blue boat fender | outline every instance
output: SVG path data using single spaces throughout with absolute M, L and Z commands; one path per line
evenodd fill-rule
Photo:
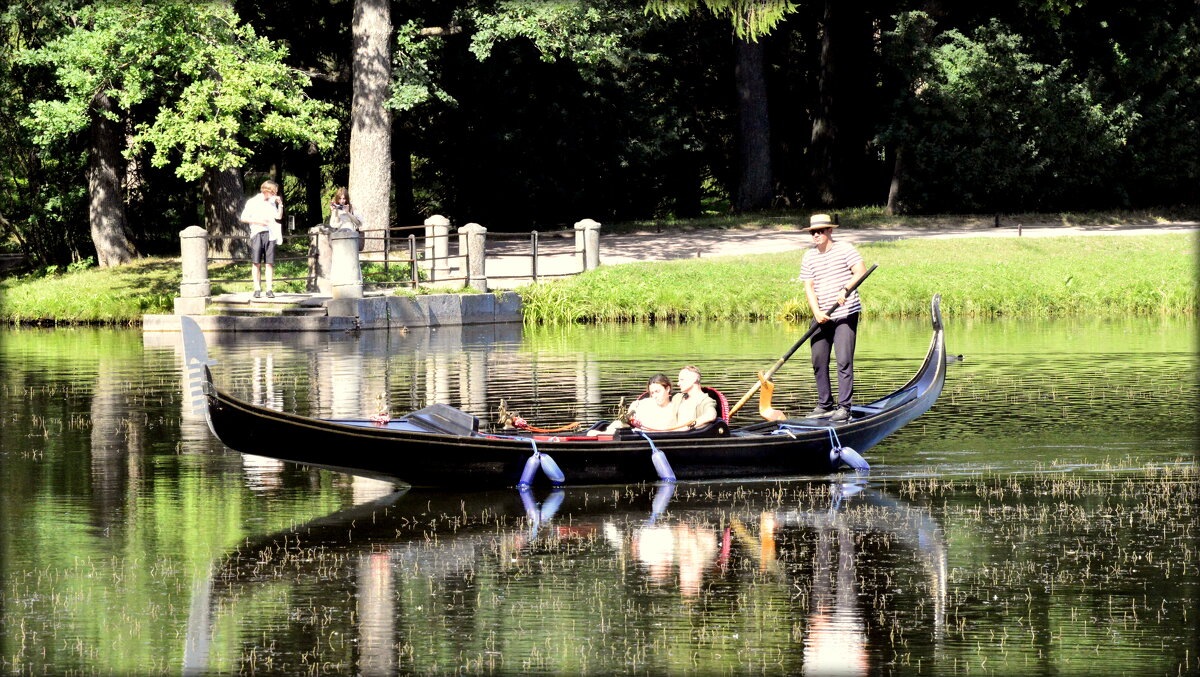
M 660 479 L 665 482 L 676 482 L 676 477 L 670 464 L 664 452 L 659 449 L 648 435 L 643 431 L 639 430 L 637 431 L 649 444 L 652 451 L 652 463 Z
M 527 487 L 531 485 L 537 471 L 540 466 L 540 452 L 535 451 L 526 461 L 520 480 L 517 487 Z
M 565 480 L 565 475 L 556 462 L 546 453 L 540 453 L 540 467 L 553 484 L 562 484 Z
M 865 471 L 870 469 L 869 463 L 855 450 L 850 446 L 832 448 L 830 452 L 830 459 L 831 465 L 835 470 L 843 463 L 857 471 Z
M 672 468 L 665 454 L 660 450 L 656 449 L 652 454 L 652 460 L 655 470 L 662 481 L 671 482 L 677 481 Z

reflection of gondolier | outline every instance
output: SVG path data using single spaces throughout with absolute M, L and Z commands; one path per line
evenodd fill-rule
M 838 226 L 825 214 L 812 215 L 808 230 L 814 239 L 815 247 L 806 252 L 802 260 L 800 278 L 804 284 L 808 304 L 813 313 L 814 324 L 821 326 L 810 342 L 818 400 L 811 417 L 828 417 L 833 421 L 849 421 L 853 394 L 853 360 L 861 305 L 857 291 L 846 292 L 867 272 L 862 257 L 851 244 L 833 241 L 832 230 Z M 834 410 L 829 373 L 830 349 L 836 354 L 838 369 L 838 407 Z M 830 316 L 825 313 L 836 303 L 840 306 Z

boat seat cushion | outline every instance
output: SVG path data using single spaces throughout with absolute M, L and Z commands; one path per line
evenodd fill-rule
M 471 414 L 442 403 L 436 403 L 406 415 L 403 419 L 411 425 L 431 433 L 450 435 L 471 436 L 478 432 L 480 423 L 479 419 Z

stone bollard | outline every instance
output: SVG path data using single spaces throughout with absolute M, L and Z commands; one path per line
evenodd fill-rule
M 332 245 L 330 237 L 330 229 L 323 224 L 309 228 L 310 241 L 309 262 L 309 278 L 307 284 L 307 291 L 319 293 L 323 295 L 332 295 Z
M 466 285 L 481 291 L 488 291 L 485 267 L 486 253 L 486 237 L 487 229 L 478 223 L 470 223 L 458 229 L 460 234 L 465 234 L 466 242 Z
M 211 290 L 207 272 L 208 258 L 208 244 L 207 231 L 199 226 L 191 226 L 180 232 L 182 274 L 180 288 L 180 296 L 174 299 L 174 311 L 176 315 L 194 315 L 206 313 Z
M 581 272 L 593 270 L 599 266 L 599 233 L 601 224 L 591 219 L 584 219 L 575 223 L 577 260 Z
M 358 242 L 358 232 L 352 228 L 339 228 L 333 230 L 329 236 L 332 244 L 331 295 L 334 299 L 363 299 L 363 287 L 359 257 Z
M 450 222 L 448 218 L 440 215 L 433 215 L 425 220 L 425 248 L 426 268 L 430 271 L 429 282 L 434 282 L 446 278 L 448 274 L 448 240 Z

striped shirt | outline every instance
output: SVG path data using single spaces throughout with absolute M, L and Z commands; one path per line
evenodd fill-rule
M 823 254 L 816 247 L 806 252 L 802 259 L 800 281 L 813 280 L 819 308 L 826 312 L 836 301 L 841 292 L 855 277 L 851 269 L 855 265 L 863 261 L 862 257 L 850 243 L 834 241 Z M 834 318 L 843 318 L 862 310 L 858 292 L 854 291 L 847 299 L 846 304 L 840 307 L 830 316 Z

